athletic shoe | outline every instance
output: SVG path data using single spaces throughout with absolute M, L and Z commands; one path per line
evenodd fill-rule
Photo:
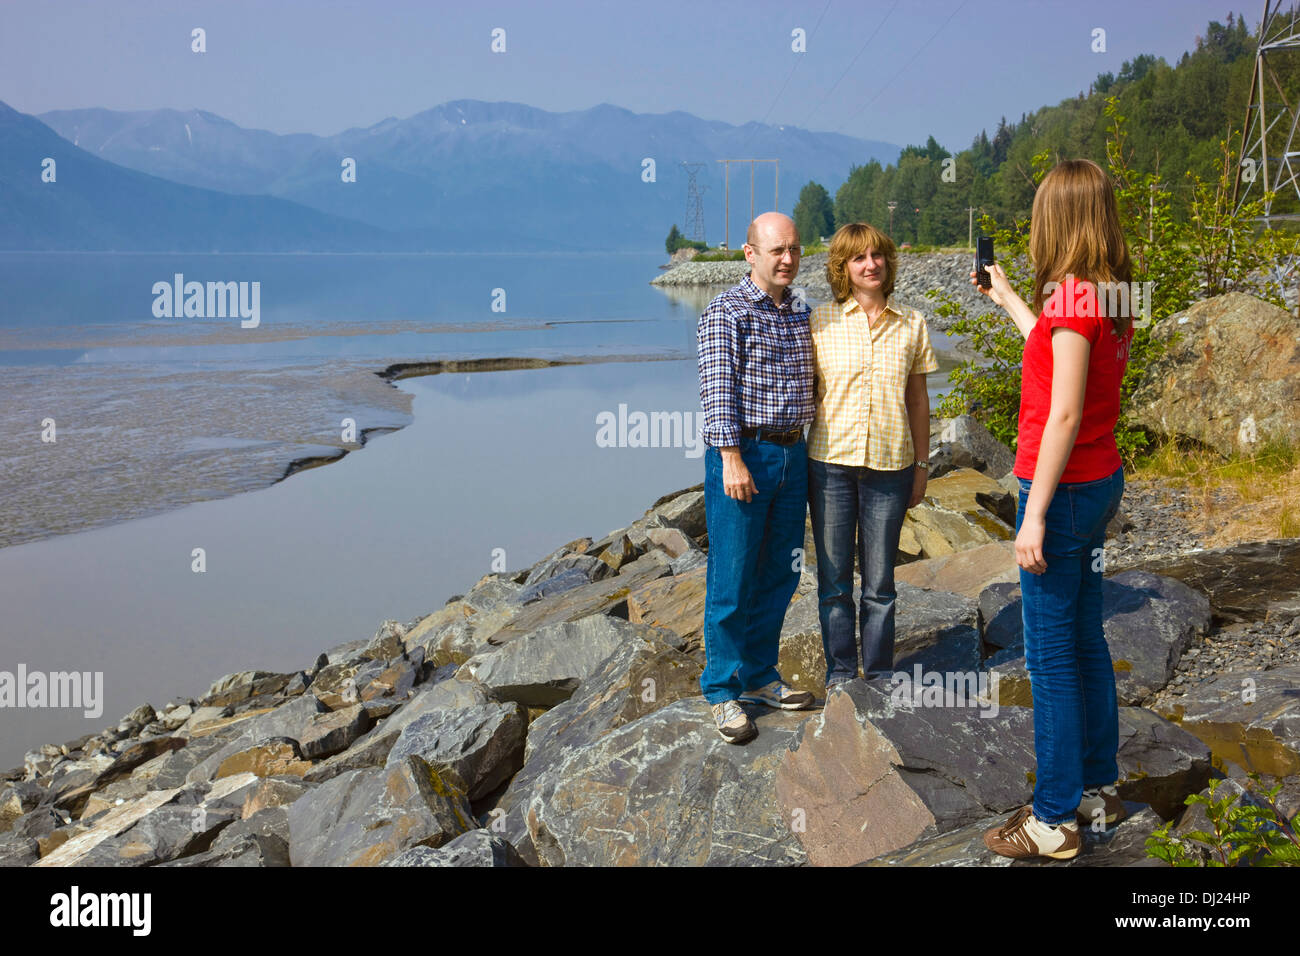
M 798 710 L 807 708 L 814 703 L 815 697 L 811 692 L 795 691 L 779 680 L 740 694 L 740 700 L 763 704 L 770 707 L 787 710 Z
M 1082 843 L 1077 823 L 1070 821 L 1054 826 L 1043 824 L 1033 814 L 1032 807 L 1027 805 L 1019 809 L 1005 824 L 987 830 L 984 835 L 984 842 L 988 848 L 999 855 L 1016 859 L 1026 859 L 1040 856 L 1063 860 L 1072 859 L 1079 854 Z
M 710 706 L 721 737 L 729 743 L 738 744 L 744 743 L 754 738 L 757 733 L 755 726 L 748 716 L 735 700 L 729 700 Z
M 1100 819 L 1099 810 L 1104 813 L 1104 822 L 1108 827 L 1126 818 L 1127 812 L 1115 786 L 1105 786 L 1098 788 L 1085 789 L 1080 803 L 1076 811 L 1076 818 L 1081 826 L 1091 826 L 1094 820 Z

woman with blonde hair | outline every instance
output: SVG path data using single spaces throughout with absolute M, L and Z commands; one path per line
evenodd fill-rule
M 923 315 L 917 311 L 900 309 L 891 298 L 897 269 L 897 253 L 892 240 L 870 224 L 854 223 L 841 227 L 830 241 L 826 269 L 835 302 L 818 306 L 810 316 L 815 382 L 815 411 L 808 437 L 809 503 L 817 560 L 820 622 L 827 669 L 826 690 L 857 677 L 859 654 L 866 678 L 885 676 L 893 671 L 895 600 L 894 566 L 905 512 L 922 500 L 927 482 L 930 414 L 926 374 L 938 369 Z M 855 551 L 861 567 L 860 631 L 856 625 L 853 595 Z
M 1113 783 L 1117 780 L 1118 718 L 1114 672 L 1102 624 L 1102 555 L 1107 525 L 1118 509 L 1125 484 L 1114 432 L 1132 336 L 1129 296 L 1113 294 L 1130 288 L 1131 266 L 1110 178 L 1098 165 L 1085 159 L 1060 162 L 1043 179 L 1033 201 L 1029 252 L 1035 271 L 1033 310 L 1013 291 L 1001 267 L 991 264 L 989 297 L 1009 314 L 1025 338 L 1015 473 L 1020 485 L 1015 547 L 1023 598 L 1024 645 L 1033 698 L 1037 768 L 1033 802 L 984 835 L 987 847 L 1004 856 L 1070 859 L 1080 852 L 1079 824 L 1116 823 L 1125 813 Z

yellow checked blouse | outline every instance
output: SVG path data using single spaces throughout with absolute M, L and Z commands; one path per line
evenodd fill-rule
M 844 304 L 826 303 L 814 309 L 810 318 L 815 376 L 815 414 L 808 437 L 808 457 L 825 462 L 884 470 L 900 470 L 916 461 L 904 398 L 908 375 L 934 372 L 939 368 L 932 349 L 924 317 L 917 310 L 900 311 L 891 297 L 874 327 L 870 327 L 866 315 L 852 296 Z

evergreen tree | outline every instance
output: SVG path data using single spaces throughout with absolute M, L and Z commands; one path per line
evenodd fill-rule
M 834 206 L 827 190 L 821 184 L 811 181 L 803 187 L 794 209 L 793 217 L 802 243 L 806 245 L 817 243 L 822 236 L 829 237 L 834 230 Z

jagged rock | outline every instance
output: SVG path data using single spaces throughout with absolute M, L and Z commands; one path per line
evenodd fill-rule
M 1019 583 L 1002 582 L 990 585 L 981 591 L 978 597 L 979 617 L 979 626 L 984 646 L 989 653 L 1009 648 L 1019 648 L 1023 642 L 1023 628 L 1021 595 Z
M 1013 541 L 1004 541 L 985 545 L 950 555 L 911 562 L 897 567 L 895 571 L 895 581 L 919 587 L 952 592 L 976 599 L 986 588 L 997 582 L 1019 582 L 1019 570 L 1016 564 Z
M 1140 703 L 1169 682 L 1183 653 L 1194 638 L 1209 631 L 1211 609 L 1205 596 L 1174 579 L 1136 570 L 1121 573 L 1102 582 L 1103 627 L 1115 670 L 1118 701 L 1122 705 Z M 1021 640 L 989 660 L 990 671 L 998 674 L 997 693 L 1002 704 L 1032 706 L 1032 694 Z M 1013 630 L 1022 604 L 1017 601 L 1004 611 L 1002 621 Z
M 204 807 L 169 804 L 155 809 L 126 830 L 102 841 L 77 862 L 79 866 L 150 866 L 207 851 L 219 832 L 239 817 L 237 811 L 227 808 L 216 809 Z
M 1194 303 L 1191 307 L 1152 326 L 1152 342 L 1167 349 L 1152 361 L 1132 399 L 1129 414 L 1133 421 L 1162 436 L 1196 440 L 1227 456 L 1253 453 L 1270 438 L 1300 444 L 1300 342 L 1300 321 L 1285 310 L 1244 293 L 1232 292 Z
M 1208 596 L 1216 619 L 1221 622 L 1254 621 L 1286 612 L 1300 613 L 1300 538 L 1245 543 L 1231 547 L 1198 551 L 1185 554 L 1151 559 L 1140 563 L 1139 569 L 1179 580 Z
M 432 713 L 450 713 L 480 707 L 488 703 L 490 699 L 484 686 L 476 682 L 451 679 L 424 687 L 390 716 L 354 742 L 348 749 L 315 765 L 302 778 L 308 783 L 320 783 L 352 770 L 384 766 L 392 747 L 406 727 L 415 720 Z
M 433 711 L 415 718 L 402 729 L 387 758 L 386 765 L 392 767 L 413 753 L 431 766 L 451 768 L 464 783 L 465 792 L 470 800 L 475 800 L 496 789 L 522 766 L 527 718 L 525 709 L 517 703 L 487 702 L 475 707 L 452 711 Z
M 137 733 L 143 728 L 157 719 L 157 715 L 153 707 L 146 702 L 124 716 L 118 723 L 118 730 L 133 735 Z
M 384 862 L 382 866 L 485 867 L 521 867 L 527 865 L 507 840 L 484 829 L 476 829 L 463 834 L 441 847 L 415 846 Z
M 170 803 L 182 792 L 178 787 L 173 789 L 151 791 L 139 799 L 112 809 L 95 820 L 83 831 L 76 834 L 33 865 L 38 866 L 66 866 L 77 865 L 100 844 L 125 832 L 158 808 Z
M 1282 777 L 1300 774 L 1300 696 L 1295 689 L 1300 686 L 1300 665 L 1261 671 L 1243 671 L 1224 674 L 1191 688 L 1165 711 L 1165 715 L 1208 745 L 1213 754 L 1215 765 L 1223 770 L 1229 762 L 1244 769 Z
M 25 867 L 33 864 L 40 859 L 40 851 L 37 841 L 31 838 L 12 836 L 5 836 L 0 842 L 0 868 L 11 867 Z
M 519 604 L 526 605 L 546 597 L 559 594 L 591 583 L 596 579 L 590 571 L 583 568 L 573 567 L 524 587 L 519 591 L 516 597 Z M 581 555 L 577 557 L 587 558 Z M 602 567 L 608 567 L 602 563 Z
M 651 544 L 675 559 L 691 552 L 699 552 L 699 548 L 691 537 L 679 529 L 674 527 L 652 528 L 647 531 L 647 536 Z
M 480 579 L 462 599 L 463 603 L 481 614 L 513 601 L 522 586 L 512 580 L 512 576 L 505 573 L 491 573 Z
M 1100 833 L 1083 826 L 1080 831 L 1085 843 L 1079 855 L 1068 862 L 1046 859 L 1015 860 L 995 854 L 986 847 L 983 837 L 985 831 L 1006 821 L 1010 814 L 997 814 L 945 833 L 928 835 L 908 846 L 864 862 L 866 866 L 952 867 L 957 866 L 1069 866 L 1078 867 L 1119 866 L 1164 867 L 1163 862 L 1146 855 L 1145 840 L 1163 822 L 1151 808 L 1130 802 L 1125 804 L 1131 815 Z
M 243 792 L 243 800 L 240 806 L 240 818 L 246 820 L 266 809 L 282 807 L 292 803 L 311 789 L 312 785 L 298 777 L 290 776 L 277 776 L 256 779 L 254 783 Z
M 21 780 L 17 780 L 0 787 L 0 832 L 7 831 L 17 818 L 34 809 L 39 805 L 45 793 L 44 789 L 34 782 Z
M 697 549 L 686 553 L 672 560 L 670 564 L 670 570 L 673 575 L 683 575 L 695 569 L 707 567 L 707 553 Z
M 477 825 L 463 790 L 452 773 L 433 769 L 413 755 L 387 768 L 351 771 L 327 781 L 288 806 L 290 859 L 293 866 L 374 866 L 415 845 L 440 846 Z
M 962 469 L 928 482 L 924 501 L 908 511 L 904 521 L 900 552 L 923 559 L 934 559 L 994 543 L 1013 539 L 1016 501 L 998 482 L 972 469 Z
M 251 773 L 261 777 L 277 775 L 291 775 L 300 776 L 310 769 L 310 761 L 304 760 L 294 740 L 286 737 L 280 737 L 262 741 L 231 753 L 219 764 L 213 776 L 214 780 L 238 774 Z
M 677 648 L 659 640 L 657 632 L 648 632 L 643 636 L 630 638 L 606 660 L 599 671 L 586 680 L 572 698 L 535 718 L 528 729 L 524 762 L 493 812 L 501 819 L 500 830 L 531 866 L 539 862 L 524 817 L 524 806 L 556 766 L 602 736 L 678 700 L 699 696 L 700 665 Z
M 486 637 L 481 630 L 475 630 L 476 637 L 487 640 L 490 644 L 499 646 L 550 625 L 576 621 L 595 614 L 613 614 L 625 609 L 629 592 L 644 584 L 668 574 L 670 559 L 658 550 L 650 552 L 627 565 L 616 575 L 542 599 L 520 609 L 509 621 Z
M 797 835 L 813 864 L 838 865 L 860 862 L 906 846 L 926 834 L 950 830 L 999 812 L 1010 811 L 1032 799 L 1031 771 L 1034 765 L 1032 711 L 1024 708 L 993 709 L 964 694 L 954 695 L 953 706 L 898 706 L 885 680 L 868 683 L 857 679 L 831 694 L 822 712 L 804 724 L 776 776 L 775 789 L 785 819 L 798 822 Z
M 405 627 L 395 620 L 388 620 L 383 622 L 372 639 L 362 651 L 362 655 L 372 660 L 389 661 L 402 655 L 405 649 Z
M 420 664 L 423 660 L 424 649 L 417 647 L 413 652 L 419 660 L 410 660 L 403 656 L 399 656 L 386 662 L 387 666 L 374 676 L 369 678 L 359 692 L 359 698 L 362 702 L 389 696 L 402 698 L 406 696 L 416 683 Z
M 296 741 L 303 759 L 316 760 L 345 750 L 371 726 L 370 716 L 359 703 L 347 707 L 312 717 Z
M 996 480 L 1012 470 L 1015 463 L 1015 453 L 996 439 L 985 427 L 970 415 L 962 415 L 955 418 L 940 420 L 938 429 L 933 433 L 929 454 L 932 480 L 961 468 L 974 469 Z
M 528 707 L 551 707 L 569 698 L 585 678 L 595 672 L 603 661 L 628 639 L 639 634 L 638 624 L 596 613 L 576 621 L 552 624 L 520 637 L 492 653 L 472 658 L 458 671 L 458 677 L 475 679 L 492 688 L 494 694 L 502 700 L 516 701 Z
M 1205 787 L 1212 772 L 1209 748 L 1191 733 L 1151 711 L 1137 707 L 1119 707 L 1119 749 L 1117 757 L 1120 773 L 1119 794 L 1123 799 L 1150 805 L 1155 812 L 1165 819 L 1171 819 L 1182 810 L 1186 795 Z
M 628 620 L 633 623 L 642 623 L 671 630 L 685 640 L 696 641 L 702 640 L 706 577 L 706 568 L 701 567 L 693 571 L 655 580 L 636 589 L 628 594 Z
M 215 681 L 199 701 L 204 707 L 220 707 L 240 702 L 250 697 L 279 692 L 292 680 L 293 674 L 282 674 L 257 670 L 251 670 L 228 675 Z
M 919 664 L 923 669 L 933 671 L 973 671 L 979 668 L 979 634 L 977 624 L 977 601 L 948 591 L 916 588 L 899 582 L 896 586 L 894 667 L 896 671 L 910 672 Z
M 789 685 L 796 690 L 807 691 L 819 696 L 824 692 L 826 673 L 824 646 L 820 628 L 818 595 L 814 592 L 794 599 L 787 609 L 779 638 L 778 671 Z
M 661 518 L 667 526 L 677 528 L 692 538 L 697 538 L 707 533 L 705 516 L 704 491 L 698 487 L 677 493 L 667 500 L 653 507 L 652 512 Z
M 228 759 L 237 754 L 248 752 L 246 757 L 227 768 L 226 773 L 253 770 L 253 763 L 265 770 L 260 776 L 289 772 L 297 774 L 297 770 L 273 769 L 280 766 L 287 767 L 295 762 L 293 756 L 300 756 L 296 743 L 307 731 L 317 716 L 329 712 L 313 692 L 292 699 L 272 710 L 249 717 L 222 729 L 238 731 L 234 737 L 218 749 L 194 765 L 185 778 L 190 783 L 214 778 Z M 267 750 L 260 759 L 252 750 L 262 743 L 282 738 L 292 741 L 296 745 L 289 750 L 279 748 L 277 757 Z
M 163 864 L 161 866 L 186 866 L 193 867 L 232 866 L 241 867 L 248 866 L 289 867 L 290 863 L 288 847 L 289 831 L 287 808 L 274 806 L 242 820 L 237 820 L 222 829 L 207 851 Z
M 808 714 L 769 710 L 758 717 L 758 737 L 742 747 L 721 740 L 707 704 L 699 697 L 678 701 L 608 733 L 562 759 L 528 797 L 524 810 L 528 831 L 543 865 L 712 865 L 801 863 L 805 857 L 773 792 L 772 778 L 797 727 Z
M 440 665 L 447 662 L 448 658 L 439 656 L 443 652 L 443 643 L 447 632 L 455 625 L 464 625 L 476 612 L 462 600 L 456 600 L 419 620 L 413 628 L 406 633 L 405 646 L 408 652 L 416 647 L 424 647 L 426 659 Z

